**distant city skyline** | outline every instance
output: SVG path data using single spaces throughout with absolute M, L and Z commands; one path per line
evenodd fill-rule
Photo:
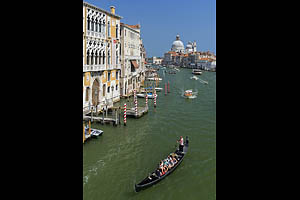
M 132 0 L 85 0 L 85 1 L 105 10 L 109 11 L 111 6 L 115 6 L 115 12 L 122 17 L 121 22 L 132 25 L 139 24 L 141 25 L 141 35 L 146 51 L 148 57 L 163 57 L 164 53 L 170 50 L 173 42 L 178 34 L 185 47 L 189 41 L 196 41 L 197 45 L 197 51 L 210 51 L 216 54 L 216 0 L 189 0 L 185 1 L 175 0 L 165 0 L 161 1 L 157 0 L 148 1 Z

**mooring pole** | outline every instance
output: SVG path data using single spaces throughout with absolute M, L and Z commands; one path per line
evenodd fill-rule
M 124 126 L 126 126 L 126 102 L 124 105 Z
M 170 84 L 168 80 L 168 93 L 170 93 Z
M 121 108 L 120 106 L 118 110 L 119 118 L 119 126 L 121 123 Z
M 154 89 L 154 106 L 156 109 L 156 91 Z
M 137 101 L 136 90 L 134 90 L 134 96 L 135 110 L 135 115 L 137 118 L 137 111 L 138 113 L 137 108 Z
M 167 83 L 165 83 L 165 95 L 167 95 Z
M 102 110 L 103 112 L 102 113 L 103 117 L 103 121 L 102 121 L 104 125 L 104 106 Z

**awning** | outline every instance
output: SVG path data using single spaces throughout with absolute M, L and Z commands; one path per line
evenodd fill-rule
M 136 60 L 130 60 L 131 64 L 136 68 L 139 68 L 138 63 L 137 65 Z

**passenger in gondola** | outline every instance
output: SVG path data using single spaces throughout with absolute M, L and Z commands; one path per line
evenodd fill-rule
M 161 174 L 159 169 L 158 168 L 155 172 L 155 173 L 158 178 Z
M 174 165 L 177 163 L 177 159 L 174 157 L 173 156 L 173 161 Z
M 179 142 L 179 151 L 182 152 L 183 152 L 184 142 L 184 140 L 182 136 L 180 136 L 180 139 L 176 142 Z

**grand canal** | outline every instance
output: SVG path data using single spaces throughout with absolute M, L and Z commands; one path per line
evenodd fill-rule
M 97 139 L 93 139 L 86 142 L 83 146 L 83 194 L 84 200 L 135 199 L 140 200 L 153 199 L 157 200 L 178 199 L 201 199 L 205 200 L 216 199 L 216 73 L 212 72 L 204 72 L 199 78 L 209 82 L 205 85 L 198 80 L 190 80 L 192 69 L 180 69 L 180 71 L 173 75 L 169 74 L 162 75 L 162 70 L 158 71 L 162 79 L 159 87 L 164 88 L 164 82 L 170 81 L 170 93 L 165 96 L 163 91 L 158 93 L 157 106 L 155 109 L 151 98 L 149 101 L 149 113 L 139 119 L 127 118 L 127 126 L 120 125 L 115 127 L 111 125 L 92 124 L 92 128 L 98 128 L 104 131 L 104 134 Z M 190 142 L 189 152 L 179 167 L 169 176 L 157 184 L 149 188 L 138 193 L 134 192 L 134 184 L 140 181 L 150 172 L 157 167 L 159 161 L 175 149 L 176 141 L 180 135 L 184 136 L 188 135 Z M 186 99 L 182 97 L 183 90 L 192 89 L 198 91 L 197 99 Z M 138 98 L 139 105 L 143 105 L 145 100 Z M 132 104 L 133 97 L 129 100 Z M 125 100 L 123 100 L 119 103 L 123 104 Z

